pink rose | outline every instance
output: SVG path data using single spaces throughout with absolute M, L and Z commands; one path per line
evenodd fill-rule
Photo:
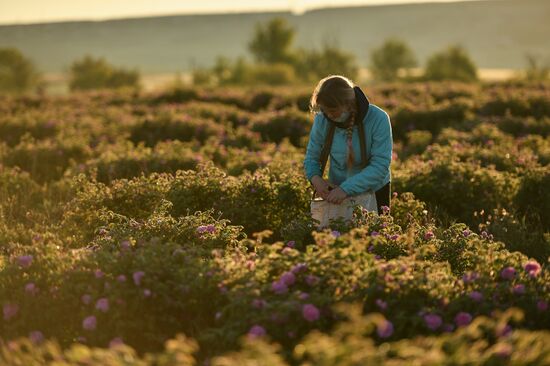
M 96 309 L 101 310 L 99 311 L 107 312 L 109 309 L 109 302 L 107 298 L 100 298 L 96 303 Z
M 17 261 L 20 267 L 24 268 L 28 268 L 31 264 L 33 259 L 33 256 L 31 255 L 22 255 L 24 256 L 19 256 L 17 259 Z
M 120 345 L 124 344 L 122 338 L 118 337 L 114 337 L 109 343 L 109 348 L 113 348 L 119 345 Z
M 280 281 L 284 283 L 285 285 L 290 286 L 295 283 L 295 276 L 292 272 L 286 271 L 288 272 L 284 272 L 281 276 Z
M 541 270 L 541 266 L 540 265 L 537 261 L 533 260 L 528 262 L 527 262 L 524 267 L 525 271 L 528 273 L 531 278 L 537 277 L 539 274 Z
M 295 274 L 299 273 L 303 271 L 307 270 L 307 265 L 304 263 L 298 263 L 291 268 L 291 272 Z
M 13 303 L 8 303 L 3 306 L 3 314 L 4 320 L 8 320 L 15 316 L 18 312 L 19 311 L 19 307 L 17 304 Z
M 467 272 L 469 273 L 465 273 L 462 278 L 463 282 L 466 284 L 473 282 L 477 279 L 479 278 L 479 274 L 475 272 Z
M 87 294 L 85 294 L 81 297 L 81 301 L 85 304 L 89 304 L 90 303 L 92 299 L 91 295 Z
M 265 300 L 261 299 L 254 299 L 252 302 L 252 306 L 258 309 L 264 308 L 267 304 L 267 302 Z
M 248 333 L 248 336 L 252 338 L 254 338 L 261 337 L 266 335 L 266 331 L 262 326 L 258 325 L 255 325 L 251 327 Z
M 385 319 L 382 323 L 378 324 L 377 325 L 377 333 L 380 338 L 387 338 L 391 336 L 393 334 L 394 328 L 393 324 L 389 321 Z
M 516 271 L 514 267 L 513 267 L 510 266 L 503 269 L 500 274 L 502 278 L 507 280 L 511 280 L 515 277 Z
M 281 253 L 285 255 L 287 255 L 293 252 L 293 249 L 287 246 L 286 246 L 282 249 Z
M 120 245 L 122 250 L 129 250 L 131 248 L 131 244 L 129 240 L 125 240 L 120 243 Z
M 435 314 L 425 314 L 423 318 L 425 323 L 428 328 L 434 331 L 438 329 L 442 324 L 442 319 L 439 315 Z
M 84 319 L 82 325 L 85 330 L 95 330 L 97 325 L 97 321 L 95 316 L 91 315 L 93 316 L 89 316 Z
M 288 292 L 288 288 L 284 282 L 280 281 L 274 281 L 271 286 L 271 289 L 274 293 L 279 294 L 284 294 Z
M 310 286 L 315 286 L 319 281 L 319 277 L 318 277 L 314 275 L 307 275 L 305 278 L 305 282 Z
M 483 297 L 483 294 L 481 292 L 477 291 L 471 291 L 468 296 L 473 300 L 477 302 L 481 301 Z
M 38 293 L 38 289 L 35 284 L 31 282 L 31 283 L 26 284 L 25 288 L 25 292 L 31 295 L 34 295 Z
M 141 281 L 142 277 L 146 274 L 142 271 L 138 271 L 133 273 L 133 278 L 134 282 L 138 287 L 141 283 Z
M 384 301 L 380 299 L 377 299 L 375 302 L 378 307 L 382 310 L 386 310 L 387 308 L 387 303 Z
M 469 313 L 465 312 L 459 312 L 455 317 L 455 322 L 458 327 L 467 325 L 472 321 L 472 317 Z
M 304 304 L 302 307 L 302 314 L 304 318 L 305 319 L 310 322 L 312 322 L 318 320 L 320 316 L 320 312 L 317 307 L 316 307 L 312 304 Z
M 513 293 L 517 295 L 520 295 L 525 293 L 525 285 L 521 284 L 518 284 L 513 287 Z
M 39 331 L 31 331 L 29 334 L 29 339 L 35 344 L 41 343 L 44 339 L 43 333 Z

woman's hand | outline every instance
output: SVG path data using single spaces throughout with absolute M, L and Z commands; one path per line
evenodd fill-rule
M 319 176 L 314 176 L 312 179 L 312 183 L 318 195 L 324 199 L 326 201 L 328 197 L 330 192 L 330 189 L 337 187 L 336 185 L 325 180 Z
M 344 191 L 339 187 L 335 188 L 336 189 L 331 190 L 326 199 L 328 202 L 337 204 L 341 204 L 344 199 L 348 197 L 347 193 Z

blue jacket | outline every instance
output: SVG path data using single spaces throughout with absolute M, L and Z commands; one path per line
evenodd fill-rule
M 364 126 L 368 164 L 365 168 L 361 170 L 361 152 L 357 125 L 353 126 L 352 143 L 355 160 L 351 171 L 347 173 L 347 150 L 345 129 L 336 126 L 330 156 L 329 181 L 337 185 L 350 196 L 356 195 L 368 191 L 377 191 L 391 180 L 391 172 L 390 167 L 393 146 L 391 125 L 389 116 L 383 109 L 370 103 L 359 87 L 355 87 L 358 109 L 358 116 L 361 117 L 361 110 L 366 108 L 365 104 L 368 105 L 368 111 L 361 120 Z M 328 129 L 328 121 L 320 111 L 315 115 L 313 125 L 311 129 L 303 165 L 306 177 L 309 182 L 314 175 L 321 176 L 320 157 L 322 148 Z

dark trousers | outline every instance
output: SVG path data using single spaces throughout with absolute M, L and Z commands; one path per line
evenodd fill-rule
M 377 203 L 378 213 L 382 215 L 382 206 L 385 206 L 390 207 L 391 187 L 391 181 L 385 185 L 381 188 L 375 192 Z

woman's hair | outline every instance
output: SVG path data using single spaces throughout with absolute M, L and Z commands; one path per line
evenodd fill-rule
M 347 107 L 350 112 L 350 117 L 348 125 L 346 128 L 347 144 L 347 159 L 346 163 L 348 170 L 352 169 L 354 161 L 354 154 L 351 143 L 353 131 L 353 124 L 355 120 L 356 112 L 356 99 L 353 81 L 341 75 L 329 75 L 319 81 L 314 91 L 310 100 L 310 112 L 315 113 L 319 111 L 321 105 L 328 108 L 343 107 Z
M 349 79 L 340 75 L 329 75 L 319 81 L 310 99 L 310 112 L 315 113 L 319 111 L 321 105 L 330 108 L 345 106 L 349 106 L 354 107 L 355 95 L 353 82 Z

